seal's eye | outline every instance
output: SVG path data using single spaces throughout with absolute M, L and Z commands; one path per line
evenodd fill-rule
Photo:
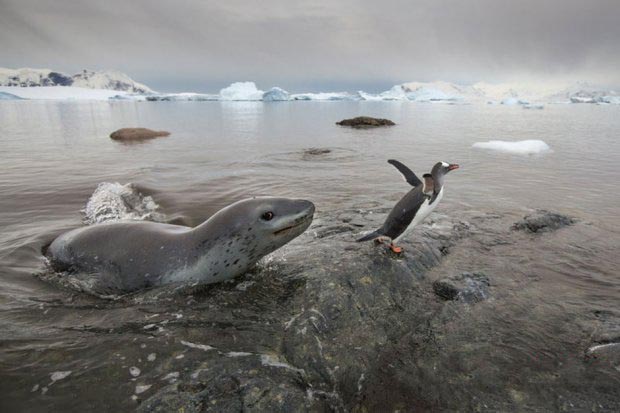
M 262 215 L 262 219 L 266 221 L 267 221 L 271 220 L 274 216 L 273 212 L 269 211 L 267 212 L 266 212 Z

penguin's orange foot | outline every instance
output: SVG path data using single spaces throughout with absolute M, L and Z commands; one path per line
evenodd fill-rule
M 403 248 L 399 246 L 393 245 L 395 244 L 390 244 L 389 247 L 393 253 L 400 254 L 403 252 Z

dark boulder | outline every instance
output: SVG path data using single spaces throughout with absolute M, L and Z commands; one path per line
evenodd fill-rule
M 125 141 L 130 141 L 150 139 L 158 137 L 170 136 L 170 132 L 164 131 L 157 131 L 145 128 L 122 128 L 110 134 L 110 138 L 114 140 Z
M 575 223 L 574 219 L 561 214 L 544 210 L 538 210 L 533 214 L 527 215 L 522 220 L 515 223 L 512 227 L 513 229 L 533 233 L 553 231 L 558 229 Z
M 336 123 L 338 125 L 342 126 L 346 126 L 354 128 L 371 128 L 385 126 L 393 126 L 396 124 L 394 122 L 388 119 L 374 118 L 365 116 L 362 116 L 349 119 L 345 119 Z

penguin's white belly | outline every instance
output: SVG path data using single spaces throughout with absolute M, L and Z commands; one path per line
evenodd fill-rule
M 432 204 L 430 204 L 430 200 L 427 198 L 418 210 L 414 218 L 403 233 L 392 242 L 397 242 L 402 238 L 407 235 L 421 222 L 435 209 L 443 197 L 443 186 L 436 198 Z

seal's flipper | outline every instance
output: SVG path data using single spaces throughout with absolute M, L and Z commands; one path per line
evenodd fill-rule
M 422 184 L 422 181 L 416 176 L 414 172 L 410 170 L 407 166 L 396 160 L 391 159 L 387 162 L 396 167 L 403 176 L 406 182 L 415 187 Z

